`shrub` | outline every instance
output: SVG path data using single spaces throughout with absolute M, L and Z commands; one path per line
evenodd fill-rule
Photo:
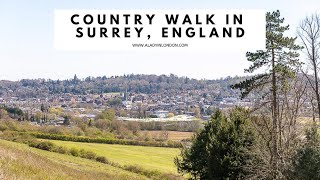
M 15 139 L 15 141 L 20 143 L 29 144 L 31 142 L 35 140 L 36 139 L 32 136 L 28 134 L 18 134 Z
M 320 148 L 313 147 L 309 146 L 302 148 L 298 150 L 296 155 L 294 156 L 293 167 L 294 172 L 293 174 L 296 180 L 297 179 L 308 179 L 312 180 L 315 179 L 320 179 Z
M 90 159 L 95 159 L 96 157 L 96 153 L 92 152 L 93 151 L 89 151 L 82 149 L 79 151 L 79 156 L 83 158 Z
M 8 129 L 8 127 L 6 125 L 2 124 L 0 124 L 0 131 L 4 131 Z
M 53 151 L 55 149 L 55 145 L 51 142 L 47 141 L 33 141 L 29 143 L 29 146 L 44 150 L 49 151 Z
M 69 153 L 73 156 L 78 157 L 79 155 L 79 150 L 75 148 L 71 148 L 69 151 Z
M 109 164 L 109 162 L 107 158 L 103 156 L 98 156 L 97 158 L 96 156 L 96 161 L 106 164 Z
M 52 151 L 62 154 L 67 154 L 68 150 L 66 147 L 60 146 L 56 146 L 56 148 Z
M 160 176 L 162 174 L 158 171 L 152 170 L 148 170 L 144 169 L 140 166 L 136 165 L 128 165 L 124 166 L 124 169 L 128 171 L 133 172 L 135 173 L 144 175 L 148 177 Z

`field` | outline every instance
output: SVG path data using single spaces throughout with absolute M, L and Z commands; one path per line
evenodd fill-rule
M 104 164 L 81 158 L 50 152 L 28 147 L 27 145 L 6 141 L 0 139 L 0 179 L 78 179 L 76 180 L 83 179 L 147 179 L 146 177 Z
M 195 132 L 189 132 L 173 131 L 167 131 L 168 133 L 168 139 L 171 140 L 175 141 L 179 141 L 187 139 L 191 139 L 191 138 L 194 133 Z M 146 132 L 151 134 L 152 135 L 156 135 L 161 134 L 162 131 L 141 131 L 144 133 Z
M 64 146 L 70 148 L 81 148 L 87 150 L 94 151 L 97 155 L 104 156 L 111 161 L 118 163 L 122 165 L 136 165 L 140 166 L 145 169 L 156 170 L 165 173 L 172 173 L 177 174 L 177 171 L 173 161 L 175 157 L 179 154 L 180 150 L 176 148 L 147 147 L 143 146 L 136 146 L 118 145 L 106 144 L 86 143 L 72 142 L 68 141 L 64 141 L 50 140 L 55 144 L 60 146 Z

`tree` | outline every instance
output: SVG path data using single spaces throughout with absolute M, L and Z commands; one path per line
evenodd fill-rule
M 0 108 L 0 119 L 5 119 L 9 117 L 8 114 L 8 112 L 4 109 Z
M 311 86 L 315 96 L 317 104 L 318 117 L 320 118 L 320 104 L 319 83 L 319 72 L 318 66 L 320 58 L 320 16 L 316 14 L 313 15 L 309 17 L 307 17 L 300 23 L 300 27 L 298 29 L 298 35 L 304 47 L 307 58 L 308 63 L 311 65 L 311 69 L 313 72 L 313 78 L 312 80 L 308 74 L 302 71 L 303 73 L 306 77 Z
M 293 172 L 292 174 L 294 179 L 304 180 L 305 179 L 315 180 L 320 179 L 320 148 L 319 143 L 320 139 L 319 134 L 317 128 L 313 127 L 311 129 L 307 130 L 307 142 L 301 147 L 297 149 L 297 153 L 293 156 L 292 160 Z
M 168 112 L 167 118 L 171 118 L 174 117 L 174 113 L 170 112 L 169 114 Z
M 70 117 L 69 116 L 65 116 L 64 119 L 63 124 L 66 125 L 70 125 Z
M 40 122 L 42 115 L 43 114 L 39 111 L 37 111 L 34 116 L 34 117 L 37 122 Z
M 45 121 L 47 121 L 47 115 L 48 109 L 42 102 L 40 109 L 43 115 L 42 119 Z
M 271 157 L 270 161 L 272 169 L 272 178 L 277 180 L 279 172 L 279 152 L 278 148 L 279 140 L 279 97 L 281 88 L 285 87 L 288 83 L 287 79 L 295 77 L 295 70 L 301 66 L 301 64 L 298 59 L 299 55 L 297 51 L 301 49 L 301 47 L 295 44 L 296 38 L 287 37 L 283 35 L 289 29 L 289 25 L 283 25 L 285 19 L 280 17 L 280 11 L 276 11 L 271 13 L 269 11 L 266 16 L 266 50 L 259 50 L 255 52 L 247 52 L 246 57 L 252 64 L 245 72 L 253 73 L 258 70 L 264 70 L 264 73 L 255 75 L 248 79 L 232 86 L 234 88 L 242 90 L 241 95 L 243 98 L 256 89 L 266 93 L 261 96 L 264 101 L 263 106 L 271 109 L 271 124 L 270 149 Z
M 88 126 L 91 127 L 92 125 L 92 119 L 90 119 L 88 123 Z
M 186 146 L 182 149 L 180 157 L 175 157 L 175 163 L 180 173 L 190 173 L 193 179 L 237 179 L 242 178 L 246 175 L 245 166 L 247 161 L 251 158 L 248 152 L 254 143 L 254 134 L 249 128 L 247 116 L 247 111 L 241 108 L 236 108 L 227 116 L 220 111 L 218 111 L 213 115 L 211 120 L 206 124 L 203 130 L 195 135 L 190 147 Z
M 97 115 L 96 119 L 100 119 L 109 120 L 111 121 L 115 119 L 115 110 L 111 108 L 109 109 L 107 109 L 103 111 Z
M 197 107 L 193 109 L 193 111 L 195 115 L 195 117 L 200 118 L 200 108 Z

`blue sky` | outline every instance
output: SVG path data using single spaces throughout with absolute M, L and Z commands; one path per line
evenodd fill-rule
M 252 0 L 236 1 L 227 0 L 221 1 L 210 0 L 205 1 L 185 0 L 181 1 L 165 0 L 135 0 L 121 0 L 117 1 L 95 0 L 60 1 L 48 0 L 0 0 L 0 7 L 0 79 L 15 80 L 26 78 L 40 78 L 63 79 L 72 78 L 75 73 L 80 79 L 88 76 L 119 75 L 132 73 L 137 74 L 168 74 L 172 73 L 181 76 L 187 76 L 199 79 L 210 79 L 238 75 L 243 75 L 243 69 L 248 66 L 245 57 L 245 52 L 229 53 L 222 53 L 214 51 L 205 53 L 156 53 L 134 52 L 64 52 L 58 51 L 53 48 L 53 13 L 54 9 L 163 9 L 195 9 L 199 8 L 216 9 L 262 9 L 269 11 L 279 9 L 286 21 L 291 27 L 290 35 L 295 35 L 296 27 L 305 16 L 315 12 L 320 13 L 320 0 L 282 0 L 256 1 Z

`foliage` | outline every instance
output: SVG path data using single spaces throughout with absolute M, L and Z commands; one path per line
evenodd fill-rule
M 298 149 L 297 153 L 293 158 L 293 176 L 295 179 L 299 179 L 304 180 L 304 179 L 315 180 L 320 179 L 320 147 L 305 146 L 305 147 Z
M 244 71 L 252 73 L 260 69 L 266 68 L 268 70 L 262 74 L 258 74 L 246 80 L 232 86 L 234 88 L 242 90 L 242 97 L 247 96 L 251 91 L 265 86 L 271 83 L 272 73 L 275 72 L 276 74 L 276 79 L 283 79 L 294 76 L 294 71 L 296 67 L 300 67 L 301 63 L 298 59 L 299 55 L 297 51 L 301 49 L 301 46 L 296 45 L 295 42 L 296 38 L 286 37 L 285 38 L 284 33 L 289 29 L 289 25 L 283 26 L 284 18 L 280 18 L 280 11 L 275 11 L 271 13 L 269 11 L 266 16 L 266 51 L 260 50 L 253 52 L 247 52 L 246 55 L 248 61 L 252 63 L 252 64 L 249 68 Z
M 284 121 L 286 119 L 281 113 L 288 109 L 290 109 L 285 115 L 290 113 L 293 103 L 287 103 L 290 101 L 295 103 L 299 98 L 292 100 L 293 101 L 287 99 L 287 93 L 290 88 L 289 83 L 294 80 L 302 64 L 299 60 L 299 54 L 298 52 L 302 47 L 296 44 L 296 38 L 288 37 L 284 35 L 289 29 L 289 25 L 283 25 L 285 19 L 280 16 L 280 10 L 270 13 L 269 11 L 266 15 L 266 50 L 258 50 L 255 52 L 247 52 L 246 54 L 247 60 L 252 63 L 245 71 L 249 73 L 254 73 L 258 71 L 259 73 L 246 80 L 232 86 L 232 88 L 241 90 L 241 98 L 247 97 L 250 93 L 255 92 L 259 94 L 256 105 L 253 109 L 258 109 L 263 115 L 267 110 L 270 120 L 269 133 L 263 138 L 267 144 L 264 148 L 269 150 L 270 159 L 271 177 L 274 179 L 280 179 L 283 175 L 281 162 L 286 161 L 285 154 L 291 149 L 287 148 L 286 150 L 281 149 L 283 139 L 291 139 L 291 137 L 283 137 L 286 135 Z M 294 126 L 290 121 L 287 125 L 289 129 Z M 286 148 L 290 146 L 282 146 Z M 268 122 L 264 124 L 269 124 Z
M 106 164 L 110 163 L 109 162 L 106 157 L 102 156 L 97 156 L 96 159 L 96 161 Z
M 12 107 L 2 106 L 4 107 L 0 107 L 0 119 L 8 117 L 6 116 L 8 115 L 12 118 L 16 118 L 22 120 L 23 118 L 24 113 L 23 112 L 20 108 L 16 107 Z
M 36 142 L 38 141 L 34 141 L 30 143 L 29 146 L 44 150 L 49 151 L 53 151 L 54 149 L 54 144 L 52 142 L 46 141 Z
M 66 141 L 81 142 L 94 143 L 113 144 L 131 145 L 140 146 L 144 146 L 163 147 L 169 147 L 178 148 L 182 146 L 180 142 L 170 141 L 170 143 L 166 142 L 148 141 L 141 141 L 125 140 L 117 139 L 97 138 L 93 138 L 77 136 L 70 136 L 64 135 L 50 134 L 38 133 L 26 132 L 26 134 L 29 134 L 37 138 L 45 139 L 58 140 Z
M 306 132 L 307 136 L 307 143 L 303 146 L 299 148 L 298 148 L 296 153 L 293 157 L 292 160 L 292 164 L 293 170 L 292 175 L 295 179 L 304 180 L 304 179 L 315 180 L 320 179 L 320 142 L 319 144 L 320 139 L 319 135 L 317 131 L 316 127 L 312 128 Z
M 0 119 L 4 119 L 8 118 L 8 114 L 7 110 L 0 108 Z
M 100 119 L 109 120 L 111 121 L 115 119 L 115 110 L 111 108 L 112 109 L 109 109 L 105 110 L 97 115 L 96 119 Z
M 0 94 L 5 94 L 9 88 L 12 92 L 13 96 L 24 98 L 46 97 L 52 94 L 70 93 L 75 94 L 98 94 L 112 92 L 124 92 L 126 89 L 128 93 L 132 92 L 139 93 L 147 93 L 145 94 L 157 93 L 166 91 L 170 93 L 174 93 L 177 91 L 186 90 L 196 90 L 207 89 L 210 91 L 220 87 L 223 94 L 228 95 L 235 93 L 230 89 L 230 85 L 244 78 L 237 77 L 233 78 L 229 77 L 215 80 L 202 80 L 192 79 L 185 77 L 179 77 L 172 74 L 168 76 L 166 75 L 149 75 L 132 74 L 128 75 L 105 77 L 88 77 L 83 80 L 77 79 L 77 82 L 73 79 L 61 80 L 29 79 L 25 79 L 18 81 L 0 81 Z
M 243 167 L 250 158 L 248 153 L 254 142 L 254 138 L 252 132 L 247 124 L 247 113 L 244 109 L 236 108 L 231 112 L 229 116 L 224 115 L 221 111 L 218 111 L 213 115 L 211 120 L 205 125 L 204 129 L 195 136 L 190 147 L 184 147 L 181 152 L 181 155 L 175 159 L 175 163 L 178 168 L 178 171 L 182 173 L 190 173 L 194 179 L 200 178 L 201 179 L 234 179 L 243 178 L 246 173 Z

